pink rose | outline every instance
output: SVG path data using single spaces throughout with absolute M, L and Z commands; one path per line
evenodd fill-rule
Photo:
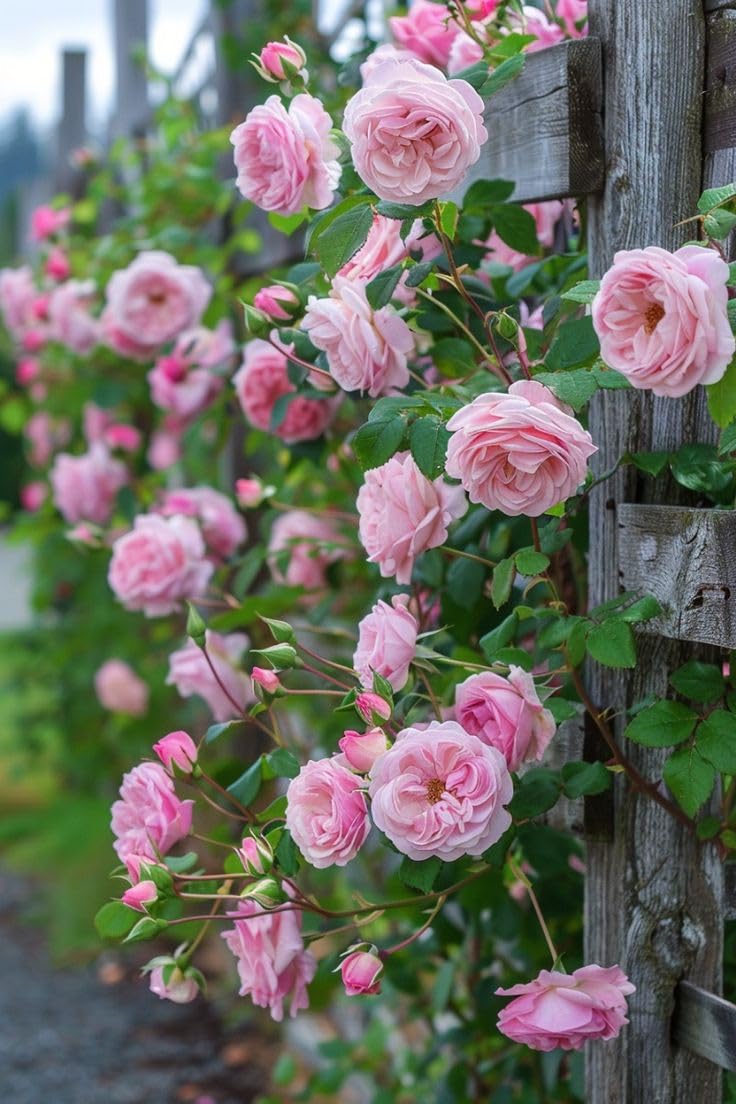
M 722 378 L 736 348 L 727 313 L 728 289 L 728 265 L 713 250 L 697 246 L 686 246 L 673 253 L 654 247 L 615 253 L 613 265 L 604 276 L 592 306 L 593 324 L 600 340 L 602 360 L 626 377 L 633 387 L 652 391 L 657 395 L 676 398 L 687 394 L 699 384 L 713 384 Z
M 388 19 L 391 32 L 399 47 L 409 52 L 420 61 L 428 63 L 439 68 L 446 68 L 452 44 L 459 31 L 459 24 L 453 20 L 448 9 L 444 3 L 434 3 L 429 0 L 413 0 L 406 16 L 394 16 Z
M 174 765 L 184 774 L 191 774 L 193 766 L 197 763 L 198 753 L 196 745 L 192 739 L 185 731 L 177 730 L 166 735 L 159 741 L 153 745 L 153 750 L 167 771 L 172 774 Z
M 99 341 L 99 326 L 91 311 L 96 289 L 93 281 L 69 280 L 56 288 L 50 296 L 49 307 L 50 337 L 82 356 L 87 356 Z
M 7 330 L 16 341 L 21 341 L 34 322 L 35 318 L 34 307 L 37 297 L 32 271 L 28 265 L 17 269 L 7 268 L 0 270 L 0 307 Z
M 145 357 L 197 324 L 210 299 L 212 289 L 198 267 L 178 264 L 173 256 L 161 251 L 144 251 L 125 269 L 114 272 L 106 288 L 107 303 L 103 316 L 103 326 L 107 324 L 106 337 L 112 338 L 113 346 L 124 355 L 127 347 L 132 355 Z
M 229 319 L 223 319 L 212 329 L 202 326 L 197 326 L 180 334 L 174 346 L 175 353 L 185 359 L 188 364 L 195 365 L 212 370 L 216 369 L 221 370 L 228 369 L 237 349 L 233 336 L 233 328 Z
M 105 446 L 95 442 L 88 452 L 79 456 L 62 453 L 57 456 L 50 473 L 54 502 L 66 521 L 72 524 L 82 521 L 88 521 L 103 525 L 108 521 L 113 510 L 117 493 L 128 481 L 128 470 L 121 461 L 113 459 Z
M 442 245 L 435 234 L 426 232 L 421 220 L 415 220 L 405 240 L 401 238 L 402 222 L 374 212 L 373 223 L 365 242 L 349 261 L 339 271 L 337 275 L 351 281 L 358 280 L 368 283 L 381 273 L 405 260 L 411 254 L 419 254 L 422 261 L 434 260 L 442 251 Z M 393 297 L 404 303 L 414 302 L 415 290 L 405 287 L 406 276 L 402 276 Z
M 199 991 L 199 987 L 195 978 L 188 975 L 175 965 L 168 979 L 164 981 L 164 966 L 155 966 L 150 972 L 149 986 L 152 993 L 162 999 L 166 999 L 178 1004 L 189 1003 L 195 999 Z
M 122 903 L 135 910 L 142 912 L 146 911 L 145 906 L 150 904 L 157 900 L 158 896 L 158 891 L 154 882 L 149 880 L 145 880 L 139 882 L 135 885 L 128 888 L 123 894 L 121 899 Z
M 381 466 L 367 471 L 357 497 L 357 508 L 360 516 L 359 535 L 371 563 L 378 563 L 381 576 L 394 577 L 399 584 L 409 584 L 416 558 L 426 550 L 440 546 L 445 542 L 449 525 L 466 512 L 467 504 L 461 488 L 446 484 L 441 476 L 432 482 L 423 475 L 410 454 L 401 452 Z
M 68 224 L 71 218 L 71 210 L 67 208 L 54 209 L 48 206 L 39 206 L 32 212 L 30 223 L 31 237 L 37 242 L 54 235 Z
M 370 830 L 366 799 L 362 790 L 363 782 L 351 772 L 330 759 L 307 762 L 290 782 L 287 791 L 286 826 L 307 862 L 318 869 L 333 866 L 344 866 L 357 855 Z
M 235 481 L 235 493 L 239 506 L 243 509 L 255 508 L 259 506 L 265 497 L 265 489 L 261 480 L 255 477 L 239 479 Z
M 234 921 L 233 928 L 223 932 L 222 937 L 238 961 L 238 971 L 241 983 L 240 996 L 249 995 L 256 1006 L 268 1008 L 274 1020 L 281 1022 L 284 1014 L 284 1002 L 288 999 L 290 1015 L 294 1017 L 300 1009 L 306 1009 L 309 1005 L 307 987 L 316 970 L 316 962 L 313 956 L 305 950 L 301 932 L 301 914 L 297 911 L 265 912 L 254 900 L 242 899 L 238 904 L 237 911 L 227 913 Z
M 359 176 L 382 199 L 418 206 L 452 190 L 463 180 L 469 168 L 479 159 L 481 146 L 487 138 L 483 117 L 484 104 L 479 95 L 464 80 L 448 80 L 435 67 L 412 60 L 389 60 L 374 69 L 364 86 L 348 103 L 344 114 L 343 129 L 351 144 L 354 164 Z
M 622 1027 L 628 1023 L 626 997 L 636 990 L 618 966 L 606 968 L 594 964 L 577 969 L 571 975 L 552 970 L 542 970 L 535 980 L 496 991 L 498 995 L 516 997 L 499 1013 L 498 1028 L 506 1036 L 537 1050 L 548 1051 L 555 1049 L 578 1050 L 590 1039 L 610 1040 L 617 1037 Z
M 417 861 L 435 856 L 449 862 L 466 855 L 479 856 L 495 843 L 510 825 L 512 819 L 504 806 L 512 799 L 513 787 L 506 763 L 502 755 L 452 721 L 435 722 L 423 730 L 408 728 L 399 733 L 393 746 L 377 760 L 371 771 L 370 795 L 372 819 L 400 852 Z
M 310 590 L 322 589 L 326 584 L 326 571 L 330 565 L 345 556 L 345 549 L 334 545 L 344 545 L 344 541 L 329 521 L 304 511 L 292 510 L 279 515 L 272 525 L 268 548 L 270 569 L 275 580 Z M 281 567 L 284 559 L 287 566 Z
M 363 83 L 367 82 L 370 77 L 377 68 L 387 60 L 413 59 L 414 55 L 407 50 L 400 50 L 390 43 L 382 43 L 372 51 L 360 65 L 360 73 Z
M 16 382 L 22 386 L 27 386 L 37 380 L 41 373 L 41 366 L 38 360 L 34 358 L 27 357 L 19 361 L 16 368 Z
M 38 481 L 33 481 L 23 486 L 20 491 L 20 499 L 23 509 L 29 512 L 36 512 L 41 506 L 47 497 L 48 491 L 45 483 Z
M 360 621 L 358 628 L 358 643 L 353 659 L 353 664 L 364 686 L 371 687 L 373 683 L 373 670 L 388 680 L 394 691 L 400 691 L 407 682 L 411 663 L 415 657 L 417 636 L 419 627 L 415 617 L 407 608 L 409 600 L 408 595 L 395 595 L 390 605 L 380 600 L 374 605 L 370 613 Z
M 362 690 L 357 693 L 355 704 L 355 709 L 363 720 L 374 725 L 390 719 L 392 710 L 390 703 L 374 691 Z
M 131 425 L 119 423 L 110 426 L 105 430 L 104 439 L 110 448 L 116 448 L 126 452 L 136 452 L 141 445 L 142 441 L 142 434 L 137 428 Z
M 340 749 L 351 768 L 360 773 L 368 773 L 378 757 L 386 751 L 388 746 L 386 736 L 382 729 L 375 727 L 362 734 L 353 730 L 347 730 L 339 742 Z
M 255 295 L 253 301 L 253 306 L 265 314 L 274 321 L 286 321 L 293 317 L 294 311 L 299 305 L 299 300 L 295 293 L 288 288 L 281 285 L 275 284 L 260 289 Z
M 63 281 L 68 279 L 71 273 L 71 267 L 66 252 L 58 246 L 54 246 L 49 252 L 44 265 L 44 272 L 51 279 L 58 281 Z
M 258 667 L 253 667 L 251 674 L 252 681 L 268 693 L 273 694 L 278 690 L 281 684 L 278 676 L 275 671 L 265 669 Z
M 542 246 L 548 248 L 553 245 L 555 228 L 564 210 L 564 205 L 561 201 L 554 200 L 545 202 L 523 205 L 523 209 L 534 217 L 537 237 Z M 485 244 L 489 251 L 488 259 L 501 264 L 509 265 L 515 271 L 519 271 L 539 258 L 521 253 L 508 246 L 494 229 Z
M 511 23 L 514 30 L 526 34 L 535 35 L 537 39 L 526 47 L 526 52 L 535 52 L 556 44 L 564 39 L 565 35 L 562 29 L 558 24 L 551 22 L 542 11 L 530 5 L 523 5 L 523 15 L 519 16 L 515 13 L 511 13 Z
M 271 845 L 261 837 L 248 836 L 242 839 L 241 847 L 235 851 L 241 861 L 246 872 L 255 875 L 267 874 L 273 866 L 274 854 Z
M 407 356 L 414 350 L 414 336 L 403 318 L 389 305 L 374 311 L 368 302 L 365 281 L 335 276 L 328 299 L 310 296 L 302 326 L 316 347 L 325 352 L 330 373 L 343 390 L 366 392 L 373 398 L 394 388 L 404 388 L 409 382 Z
M 112 658 L 103 663 L 94 675 L 95 693 L 102 707 L 112 712 L 117 712 L 135 716 L 143 716 L 148 711 L 149 689 L 145 681 L 136 674 L 129 664 L 120 659 Z
M 159 510 L 164 517 L 178 514 L 197 519 L 209 551 L 222 560 L 229 559 L 246 539 L 247 529 L 245 522 L 228 497 L 208 486 L 192 487 L 165 492 Z
M 164 471 L 176 464 L 181 458 L 182 453 L 181 436 L 181 427 L 174 423 L 165 421 L 164 426 L 152 434 L 146 457 L 148 462 L 153 469 L 159 471 Z
M 583 37 L 586 32 L 584 26 L 582 30 L 578 29 L 579 25 L 587 20 L 587 0 L 557 0 L 555 7 L 556 17 L 564 23 L 566 34 L 571 37 Z
M 341 963 L 340 971 L 347 996 L 378 994 L 381 989 L 379 978 L 383 970 L 383 964 L 378 955 L 365 951 L 359 951 L 346 956 Z
M 223 387 L 224 381 L 206 368 L 190 367 L 183 357 L 172 354 L 158 359 L 153 369 L 148 373 L 147 377 L 151 390 L 151 398 L 158 407 L 186 420 L 190 419 L 211 405 Z
M 240 405 L 248 421 L 258 429 L 274 433 L 288 444 L 315 439 L 321 435 L 334 417 L 337 404 L 333 398 L 311 399 L 297 394 L 289 403 L 285 415 L 276 428 L 271 430 L 272 411 L 278 399 L 297 390 L 288 377 L 287 355 L 263 340 L 254 339 L 245 346 L 243 365 L 233 379 Z M 287 352 L 293 352 L 293 346 L 287 346 Z
M 284 41 L 278 42 L 274 41 L 267 43 L 260 52 L 256 66 L 258 72 L 263 78 L 272 82 L 278 82 L 290 79 L 289 69 L 306 78 L 306 54 L 300 46 L 286 37 Z
M 38 467 L 43 467 L 48 463 L 57 447 L 67 442 L 70 436 L 70 425 L 65 419 L 54 421 L 46 411 L 38 411 L 29 418 L 24 428 L 24 434 L 30 446 L 29 460 L 32 465 Z
M 234 159 L 238 173 L 237 186 L 243 196 L 262 209 L 287 215 L 296 213 L 306 206 L 318 210 L 329 207 L 340 178 L 339 149 L 331 137 L 332 120 L 319 100 L 303 92 L 292 99 L 287 110 L 277 95 L 251 110 L 244 122 L 233 130 L 230 139 L 235 148 Z
M 193 800 L 181 801 L 175 793 L 173 781 L 159 763 L 143 762 L 124 775 L 120 790 L 120 799 L 113 804 L 111 827 L 116 839 L 113 846 L 122 863 L 130 854 L 156 860 L 159 854 L 165 854 L 179 841 L 187 836 L 191 831 Z
M 198 525 L 188 518 L 179 516 L 164 518 L 158 515 L 139 515 L 135 520 L 134 529 L 114 541 L 108 579 L 112 590 L 128 610 L 142 610 L 148 617 L 165 615 L 180 609 L 182 600 L 201 596 L 206 589 L 214 566 L 205 557 L 205 545 Z
M 453 415 L 446 427 L 452 432 L 448 448 L 446 470 L 449 475 L 460 479 L 472 502 L 480 502 L 490 510 L 497 509 L 509 516 L 525 515 L 536 517 L 573 494 L 585 479 L 588 457 L 597 451 L 589 434 L 549 390 L 540 383 L 523 380 L 512 384 L 507 393 L 485 393 Z
M 510 771 L 517 771 L 521 763 L 531 760 L 540 760 L 555 731 L 554 717 L 540 702 L 532 676 L 520 667 L 510 666 L 508 678 L 489 671 L 473 675 L 455 688 L 455 705 L 457 720 L 465 729 L 502 753 Z
M 239 717 L 254 699 L 249 676 L 240 667 L 241 660 L 250 643 L 249 638 L 243 633 L 220 634 L 208 629 L 205 636 L 207 652 L 217 675 L 213 673 L 201 648 L 193 640 L 188 640 L 185 646 L 171 654 L 166 684 L 175 686 L 179 694 L 185 698 L 196 695 L 206 701 L 217 723 Z
M 458 31 L 452 43 L 447 64 L 448 75 L 453 76 L 459 73 L 482 60 L 484 55 L 483 47 L 477 41 L 464 31 Z M 482 32 L 484 29 L 481 24 L 476 23 L 474 27 Z

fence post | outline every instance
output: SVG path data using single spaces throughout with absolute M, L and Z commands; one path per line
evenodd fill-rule
M 61 113 L 57 133 L 53 182 L 54 189 L 58 191 L 67 191 L 73 188 L 76 174 L 69 157 L 73 151 L 83 145 L 86 138 L 86 68 L 87 52 L 83 49 L 64 48 L 61 55 L 62 77 L 62 98 Z
M 113 28 L 116 83 L 114 109 L 111 128 L 113 138 L 122 136 L 129 137 L 142 133 L 147 126 L 149 114 L 148 83 L 146 75 L 140 62 L 135 60 L 133 55 L 136 47 L 147 48 L 148 34 L 148 0 L 113 0 Z
M 638 988 L 630 1001 L 631 1025 L 616 1042 L 589 1047 L 586 1071 L 588 1104 L 714 1104 L 721 1100 L 721 1069 L 672 1043 L 671 1025 L 676 983 L 685 979 L 717 994 L 721 989 L 723 938 L 722 867 L 713 847 L 701 844 L 661 808 L 617 779 L 614 796 L 607 806 L 591 798 L 587 807 L 586 961 L 609 965 L 619 961 Z M 674 225 L 694 212 L 702 181 L 702 121 L 705 62 L 705 24 L 702 0 L 590 0 L 590 29 L 603 45 L 606 176 L 603 192 L 588 201 L 591 276 L 601 276 L 617 250 L 656 244 L 674 250 L 692 235 L 692 227 Z M 591 407 L 591 432 L 600 449 L 595 463 L 599 472 L 607 471 L 624 451 L 674 450 L 685 442 L 714 440 L 702 388 L 678 402 L 639 392 L 601 392 Z M 653 482 L 628 466 L 597 488 L 591 498 L 590 601 L 593 606 L 620 593 L 618 506 L 622 503 L 687 503 L 686 492 L 675 483 Z M 592 700 L 615 715 L 620 740 L 627 706 L 649 694 L 666 696 L 669 672 L 694 654 L 692 645 L 654 635 L 640 637 L 638 669 L 630 675 L 597 666 L 588 673 Z M 629 744 L 626 752 L 645 777 L 658 779 L 666 753 Z M 587 753 L 596 755 L 595 733 L 586 732 Z

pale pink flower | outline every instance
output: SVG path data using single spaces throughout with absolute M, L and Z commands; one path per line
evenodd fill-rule
M 151 399 L 158 407 L 171 413 L 184 420 L 189 420 L 211 405 L 223 387 L 224 380 L 205 368 L 191 367 L 183 357 L 173 353 L 159 358 L 147 376 L 151 391 Z
M 536 36 L 536 40 L 526 47 L 526 52 L 535 52 L 556 44 L 564 39 L 565 35 L 561 27 L 557 24 L 550 21 L 543 11 L 530 5 L 523 5 L 523 15 L 519 15 L 515 12 L 511 12 L 511 22 L 513 29 L 519 32 Z
M 555 731 L 554 717 L 540 701 L 532 675 L 517 666 L 511 665 L 507 678 L 493 672 L 482 672 L 471 676 L 456 687 L 455 696 L 456 717 L 462 727 L 502 753 L 511 771 L 516 771 L 522 763 L 531 760 L 540 760 Z
M 147 461 L 154 470 L 164 471 L 178 463 L 182 455 L 182 428 L 177 422 L 165 420 L 164 425 L 152 434 L 147 452 Z
M 54 502 L 65 520 L 72 525 L 83 520 L 103 525 L 109 520 L 113 510 L 117 493 L 128 481 L 128 470 L 122 462 L 112 458 L 106 446 L 100 443 L 94 443 L 88 452 L 78 456 L 65 453 L 58 454 L 50 473 Z
M 399 851 L 417 862 L 432 856 L 450 862 L 467 855 L 480 856 L 499 839 L 512 822 L 505 806 L 512 799 L 513 787 L 506 763 L 500 752 L 468 733 L 454 721 L 435 722 L 423 730 L 408 728 L 399 733 L 393 746 L 377 759 L 371 771 L 370 795 L 372 819 Z
M 287 110 L 277 95 L 269 97 L 264 104 L 256 106 L 230 136 L 237 170 L 237 185 L 242 195 L 264 210 L 277 212 L 283 215 L 294 214 L 306 206 L 320 211 L 330 205 L 340 178 L 339 149 L 331 137 L 332 121 L 319 100 L 303 92 L 292 99 Z
M 459 24 L 453 20 L 445 3 L 435 3 L 430 0 L 413 0 L 406 16 L 392 16 L 388 21 L 392 35 L 399 47 L 419 60 L 440 68 L 446 67 L 453 42 L 459 31 Z
M 250 644 L 249 638 L 243 633 L 220 634 L 208 629 L 205 636 L 207 652 L 216 673 L 213 672 L 202 649 L 192 640 L 188 640 L 184 647 L 171 654 L 166 684 L 175 686 L 179 694 L 185 698 L 196 695 L 205 701 L 218 723 L 239 717 L 254 700 L 250 677 L 240 666 L 242 659 Z
M 483 121 L 484 101 L 464 80 L 447 80 L 439 70 L 417 61 L 389 59 L 375 68 L 362 88 L 349 102 L 344 113 L 343 128 L 351 144 L 354 164 L 358 175 L 381 199 L 418 206 L 452 190 L 464 179 L 469 168 L 479 159 L 481 146 L 488 137 Z
M 106 430 L 113 424 L 113 417 L 110 412 L 92 402 L 85 402 L 82 413 L 82 427 L 85 438 L 90 445 L 99 442 L 104 442 Z
M 99 328 L 97 320 L 91 315 L 91 307 L 94 301 L 96 288 L 93 281 L 69 280 L 54 289 L 50 296 L 48 309 L 49 319 L 49 337 L 82 356 L 87 356 L 99 341 Z
M 166 735 L 153 746 L 153 750 L 167 771 L 172 774 L 174 765 L 184 774 L 191 774 L 193 766 L 197 763 L 198 754 L 196 745 L 190 736 L 184 730 L 177 730 Z
M 465 31 L 459 31 L 453 40 L 449 54 L 447 65 L 448 75 L 454 76 L 482 60 L 484 55 L 483 47 Z
M 263 483 L 256 477 L 238 479 L 235 482 L 235 490 L 236 498 L 240 507 L 244 509 L 256 508 L 260 505 L 264 498 L 265 490 Z
M 134 426 L 122 423 L 116 423 L 107 427 L 104 433 L 104 441 L 111 448 L 116 448 L 126 452 L 135 452 L 140 448 L 142 441 L 142 433 Z
M 260 289 L 255 295 L 253 301 L 253 306 L 265 314 L 273 321 L 286 321 L 293 317 L 294 311 L 299 305 L 299 300 L 295 293 L 288 288 L 278 284 L 274 284 Z
M 497 509 L 509 516 L 525 515 L 536 517 L 573 494 L 585 479 L 588 458 L 597 450 L 589 434 L 548 389 L 538 382 L 524 380 L 513 383 L 507 393 L 485 393 L 453 415 L 446 427 L 452 432 L 448 448 L 446 470 L 449 475 L 460 479 L 472 502 L 480 502 L 490 510 Z
M 44 265 L 44 272 L 51 279 L 58 281 L 63 281 L 68 279 L 71 273 L 71 267 L 66 253 L 60 246 L 54 246 L 49 252 Z
M 142 610 L 148 617 L 165 615 L 181 608 L 182 600 L 202 596 L 213 571 L 213 564 L 205 558 L 205 546 L 199 527 L 189 518 L 178 516 L 167 518 L 152 514 L 137 516 L 133 529 L 116 540 L 113 545 L 108 577 L 113 592 L 128 610 Z
M 94 678 L 95 693 L 101 705 L 107 710 L 135 716 L 143 716 L 147 712 L 149 699 L 149 689 L 147 683 L 136 674 L 129 664 L 119 658 L 111 658 L 103 663 L 96 672 Z
M 383 964 L 379 956 L 367 951 L 358 951 L 348 955 L 343 960 L 340 967 L 341 976 L 347 996 L 378 994 L 382 988 L 379 978 L 383 970 Z
M 388 745 L 386 736 L 381 728 L 375 727 L 363 733 L 352 730 L 347 730 L 339 742 L 340 749 L 350 767 L 360 773 L 365 773 L 369 772 L 377 758 L 387 750 Z
M 48 494 L 48 489 L 45 483 L 38 481 L 33 481 L 23 486 L 20 491 L 20 499 L 23 509 L 29 512 L 36 512 L 42 505 L 46 499 Z
M 652 391 L 656 395 L 677 398 L 689 393 L 699 384 L 713 384 L 722 378 L 736 348 L 727 313 L 729 266 L 713 250 L 697 246 L 684 246 L 673 254 L 657 247 L 617 252 L 612 266 L 604 276 L 592 306 L 593 323 L 601 343 L 601 354 L 606 364 L 622 373 L 633 387 Z
M 168 981 L 164 981 L 164 966 L 156 966 L 150 971 L 149 986 L 152 993 L 163 999 L 169 1000 L 177 1004 L 189 1003 L 195 999 L 199 992 L 199 988 L 196 979 L 183 973 L 181 969 L 175 966 Z
M 181 515 L 194 518 L 198 521 L 209 551 L 218 558 L 224 560 L 230 558 L 247 537 L 247 528 L 244 520 L 236 510 L 230 498 L 207 485 L 193 488 L 182 488 L 165 492 L 158 510 L 163 516 Z
M 116 839 L 113 846 L 122 863 L 131 854 L 156 861 L 158 854 L 165 854 L 191 831 L 193 800 L 182 801 L 177 797 L 172 780 L 161 765 L 151 762 L 143 762 L 124 775 L 120 789 L 120 799 L 113 804 L 111 827 Z
M 315 399 L 297 395 L 289 402 L 285 415 L 275 429 L 271 429 L 273 408 L 281 397 L 297 391 L 288 376 L 288 364 L 287 355 L 264 340 L 254 339 L 245 346 L 243 365 L 232 380 L 242 409 L 249 422 L 258 429 L 273 433 L 288 444 L 315 439 L 321 435 L 334 417 L 338 402 L 333 398 Z M 293 352 L 293 346 L 287 346 L 287 352 Z
M 442 251 L 442 244 L 434 233 L 427 233 L 421 220 L 415 220 L 404 241 L 401 236 L 402 221 L 375 213 L 372 225 L 365 242 L 349 261 L 339 271 L 337 275 L 351 281 L 358 280 L 368 283 L 381 273 L 400 263 L 411 254 L 419 254 L 421 261 L 433 261 Z M 415 301 L 415 290 L 405 286 L 406 275 L 403 275 L 392 296 L 405 304 Z
M 382 43 L 368 55 L 366 59 L 361 63 L 360 68 L 361 78 L 364 84 L 371 76 L 375 70 L 387 60 L 397 60 L 414 58 L 414 56 L 409 50 L 400 50 L 390 43 Z
M 564 205 L 561 201 L 554 200 L 545 202 L 523 205 L 523 209 L 534 217 L 538 242 L 547 249 L 553 245 L 555 228 L 564 210 Z M 519 271 L 540 258 L 521 253 L 511 247 L 504 242 L 495 229 L 490 235 L 485 244 L 489 251 L 487 259 L 502 264 L 509 265 L 515 271 Z
M 566 34 L 572 38 L 581 37 L 587 33 L 584 24 L 580 30 L 580 26 L 587 19 L 588 11 L 587 0 L 556 0 L 555 9 L 555 16 L 563 22 Z
M 28 265 L 16 269 L 6 268 L 0 270 L 0 310 L 7 330 L 16 341 L 21 341 L 36 319 L 34 308 L 38 294 L 34 284 L 33 273 Z
M 36 241 L 41 241 L 56 234 L 68 224 L 71 218 L 71 208 L 62 208 L 56 209 L 45 205 L 35 208 L 31 215 L 30 225 L 31 237 Z
M 402 585 L 410 582 L 415 559 L 426 550 L 440 546 L 446 541 L 449 524 L 466 513 L 467 503 L 462 489 L 445 483 L 442 477 L 431 481 L 424 476 L 409 453 L 397 454 L 380 467 L 367 470 L 357 498 L 357 508 L 360 516 L 359 535 L 371 563 L 378 563 L 382 577 L 393 577 Z
M 346 555 L 345 541 L 329 521 L 305 511 L 291 510 L 281 514 L 272 525 L 268 547 L 268 563 L 275 580 L 293 586 L 301 586 L 308 590 L 322 589 L 326 584 L 326 572 L 328 567 Z M 286 567 L 282 568 L 283 559 L 287 560 Z
M 606 968 L 594 964 L 582 967 L 569 974 L 543 969 L 534 981 L 496 990 L 497 995 L 516 997 L 500 1012 L 497 1026 L 504 1035 L 537 1050 L 550 1051 L 554 1049 L 580 1050 L 587 1041 L 594 1039 L 609 1040 L 617 1037 L 622 1027 L 628 1023 L 626 997 L 636 991 L 618 965 Z
M 266 44 L 257 56 L 257 70 L 263 78 L 272 82 L 278 82 L 289 79 L 289 74 L 284 66 L 284 62 L 305 79 L 307 74 L 305 68 L 307 58 L 303 49 L 286 36 L 284 41 L 273 41 Z
M 354 774 L 331 759 L 308 761 L 290 782 L 287 791 L 286 826 L 307 862 L 317 868 L 346 865 L 357 855 L 370 830 L 366 799 L 362 790 L 363 782 Z
M 28 420 L 24 428 L 24 434 L 30 446 L 29 459 L 32 466 L 43 467 L 48 463 L 57 447 L 66 443 L 70 436 L 70 427 L 66 419 L 60 420 L 55 420 L 45 411 L 36 411 Z
M 358 643 L 353 659 L 353 665 L 365 687 L 372 687 L 374 671 L 388 680 L 394 691 L 400 691 L 407 682 L 411 663 L 415 657 L 418 628 L 418 623 L 408 608 L 409 595 L 395 595 L 391 601 L 391 605 L 381 600 L 376 603 L 369 614 L 360 621 L 358 628 Z
M 146 911 L 146 906 L 157 900 L 158 896 L 158 891 L 154 882 L 150 880 L 143 880 L 128 888 L 123 894 L 121 899 L 122 903 L 135 910 L 142 912 Z

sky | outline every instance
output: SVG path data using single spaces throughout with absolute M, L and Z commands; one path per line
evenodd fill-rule
M 89 123 L 98 124 L 110 113 L 114 77 L 112 63 L 112 0 L 0 0 L 0 120 L 15 108 L 23 106 L 29 109 L 35 122 L 46 130 L 58 117 L 60 94 L 60 51 L 64 46 L 86 47 L 88 51 L 88 102 L 92 105 L 93 117 Z M 149 44 L 154 65 L 167 72 L 175 67 L 193 31 L 204 14 L 206 0 L 149 0 Z

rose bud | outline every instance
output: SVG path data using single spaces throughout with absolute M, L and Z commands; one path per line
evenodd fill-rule
M 40 363 L 36 359 L 28 357 L 19 361 L 16 368 L 16 382 L 22 386 L 26 386 L 34 381 L 39 377 L 41 369 Z
M 308 77 L 305 67 L 307 58 L 304 50 L 286 36 L 282 42 L 269 42 L 256 57 L 256 61 L 252 63 L 261 77 L 271 83 L 276 83 L 286 80 L 292 80 L 297 76 L 304 80 Z
M 236 852 L 242 862 L 246 873 L 254 875 L 262 875 L 267 873 L 273 865 L 274 857 L 273 849 L 266 839 L 248 836 L 243 838 L 241 846 Z
M 254 684 L 259 686 L 268 693 L 273 694 L 280 688 L 280 682 L 278 676 L 275 671 L 263 669 L 259 667 L 254 667 L 251 674 Z
M 140 447 L 142 438 L 139 430 L 133 426 L 124 424 L 114 424 L 106 428 L 104 435 L 106 443 L 112 448 L 118 448 L 124 451 L 131 452 L 135 451 Z
M 20 491 L 20 499 L 23 509 L 29 512 L 35 512 L 41 507 L 47 496 L 47 487 L 42 481 L 34 481 L 23 486 Z
M 265 489 L 261 481 L 257 478 L 244 478 L 238 479 L 235 483 L 235 492 L 238 504 L 243 509 L 254 508 L 260 505 L 263 500 Z
M 241 894 L 241 897 L 253 900 L 264 909 L 270 909 L 280 906 L 287 898 L 278 881 L 270 877 L 265 877 L 245 888 Z
M 367 723 L 376 724 L 389 719 L 391 715 L 391 705 L 375 691 L 361 690 L 357 695 L 355 702 L 355 708 L 360 715 Z
M 157 900 L 158 895 L 158 891 L 154 882 L 149 880 L 144 880 L 128 888 L 124 893 L 122 897 L 122 903 L 137 911 L 146 911 L 146 906 Z
M 166 999 L 176 1003 L 188 1003 L 194 1000 L 199 992 L 199 986 L 194 976 L 188 971 L 183 971 L 172 961 L 164 965 L 157 965 L 151 970 L 149 983 L 151 991 L 162 999 Z M 170 965 L 173 967 L 165 980 L 165 975 Z
M 301 305 L 298 296 L 288 287 L 278 284 L 265 287 L 258 291 L 254 297 L 253 306 L 265 314 L 273 321 L 286 321 L 293 318 L 295 311 Z
M 384 732 L 376 726 L 363 734 L 353 730 L 347 730 L 339 742 L 340 749 L 344 754 L 350 766 L 355 770 L 361 773 L 368 773 L 378 757 L 387 750 L 387 741 Z
M 153 745 L 153 750 L 169 773 L 173 773 L 173 765 L 177 766 L 184 774 L 191 774 L 198 757 L 197 748 L 190 736 L 184 731 L 178 730 L 167 735 Z
M 383 969 L 383 964 L 377 954 L 366 951 L 360 951 L 349 954 L 343 961 L 340 967 L 340 971 L 345 990 L 348 996 L 378 994 L 381 988 L 379 977 Z
M 57 246 L 51 249 L 45 263 L 44 270 L 47 276 L 58 281 L 64 281 L 69 277 L 71 270 L 68 259 L 64 250 Z

